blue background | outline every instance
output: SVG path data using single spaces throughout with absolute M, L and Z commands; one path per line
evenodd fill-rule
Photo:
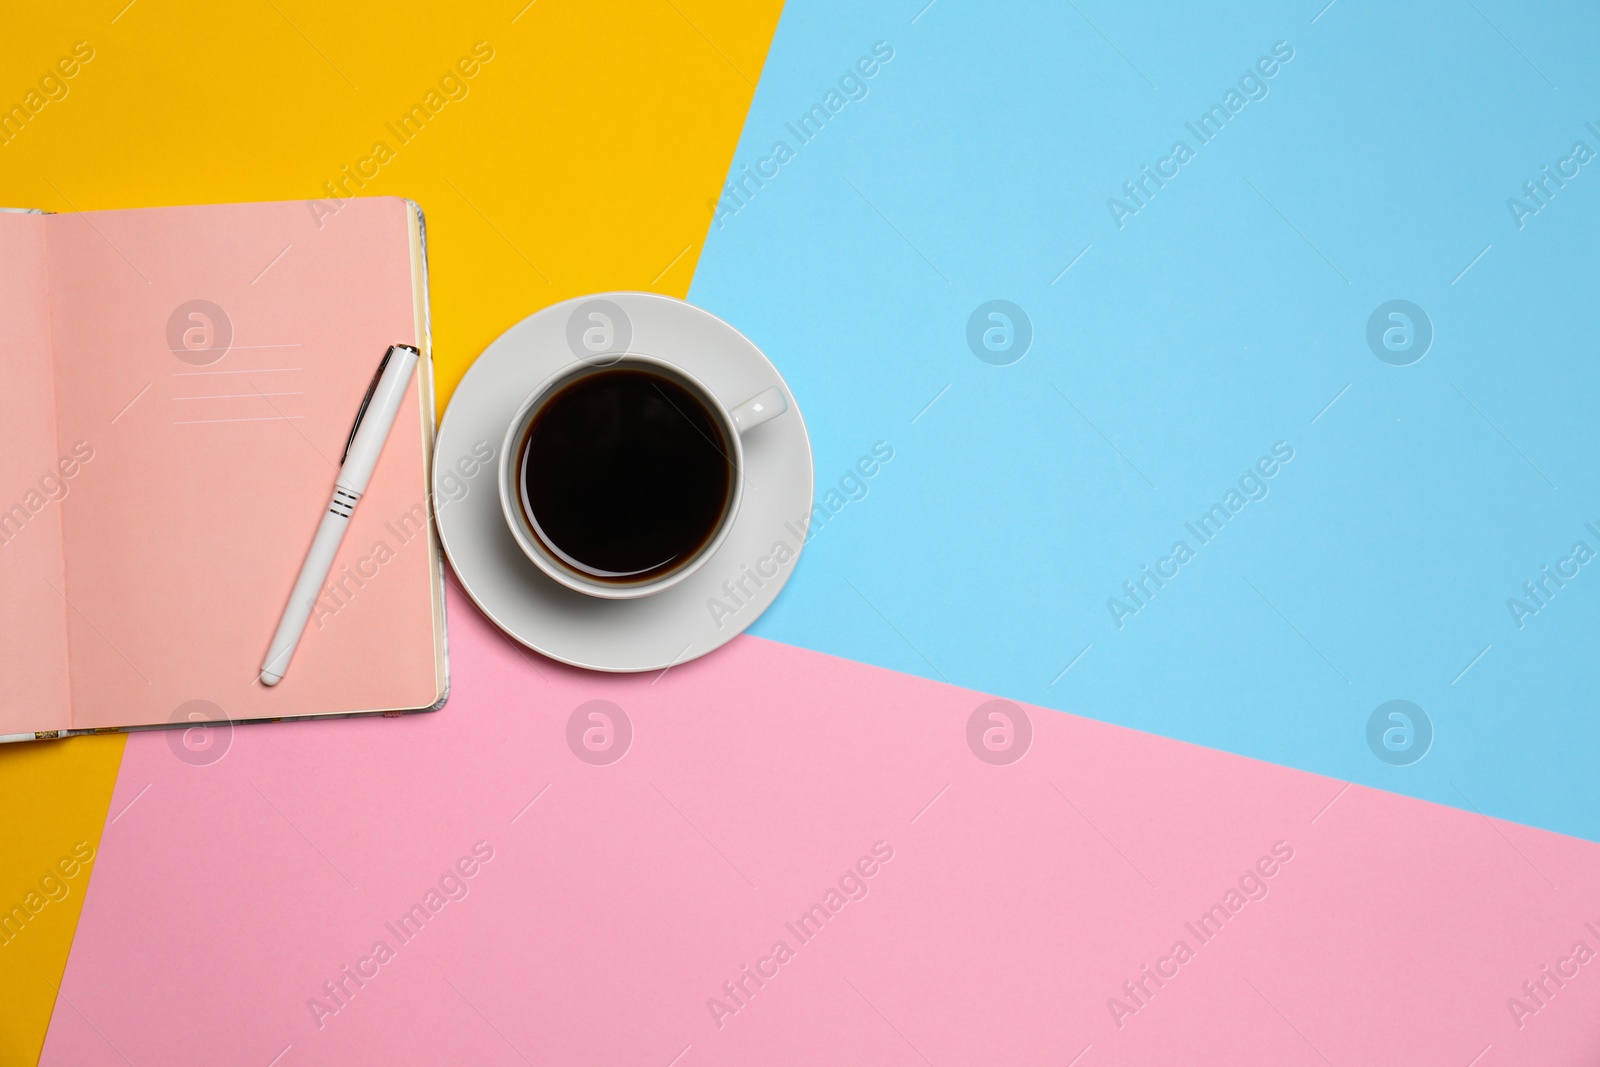
M 1600 552 L 1594 421 L 1600 378 L 1594 358 L 1600 161 L 1590 163 L 1519 229 L 1506 203 L 1581 140 L 1598 151 L 1597 13 L 1579 5 L 1337 3 L 1126 6 L 1098 0 L 1002 5 L 792 4 L 783 16 L 729 177 L 738 179 L 784 140 L 794 157 L 718 213 L 689 298 L 737 324 L 783 368 L 813 433 L 819 500 L 881 439 L 895 455 L 813 536 L 785 593 L 753 630 L 764 637 L 1600 841 L 1596 785 L 1600 561 L 1592 562 L 1519 630 L 1506 604 L 1581 539 Z M 1403 368 L 1380 361 L 1365 341 L 1368 316 L 1397 297 L 1425 308 L 1435 334 L 1426 358 Z M 1367 718 L 1390 699 L 1412 700 L 1430 716 L 1435 740 L 1420 762 L 1391 767 L 1367 747 Z M 1022 306 L 1035 336 L 1020 362 L 991 366 L 967 346 L 967 317 L 992 298 Z M 1281 440 L 1295 455 L 1208 545 L 1185 530 Z M 881 40 L 895 56 L 805 145 L 788 128 Z M 1282 40 L 1295 54 L 1207 145 L 1186 130 Z M 1182 538 L 1197 554 L 1119 630 L 1106 603 Z M 1120 229 L 1106 203 L 1182 138 L 1196 154 Z

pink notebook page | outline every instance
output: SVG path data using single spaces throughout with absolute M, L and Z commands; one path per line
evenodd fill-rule
M 4 312 L 0 314 L 0 506 L 0 706 L 0 735 L 70 728 L 71 710 L 68 693 L 67 626 L 61 526 L 64 497 L 76 488 L 75 479 L 63 475 L 63 453 L 58 446 L 49 333 L 49 299 L 45 270 L 45 216 L 0 212 L 0 294 L 4 294 Z
M 332 571 L 337 587 L 322 599 L 285 679 L 272 690 L 257 683 L 258 668 L 331 489 L 354 414 L 382 353 L 393 343 L 421 343 L 409 202 L 387 198 L 350 201 L 336 214 L 314 213 L 305 201 L 100 212 L 44 218 L 56 417 L 48 452 L 90 451 L 60 509 L 72 726 L 82 728 L 164 723 L 195 707 L 232 719 L 428 706 L 442 687 L 435 654 L 437 580 L 429 552 L 424 428 L 432 418 L 415 381 Z
M 204 767 L 178 759 L 162 734 L 130 738 L 41 1062 L 45 1064 L 634 1064 L 674 1067 L 847 1064 L 1264 1065 L 1580 1066 L 1600 1055 L 1600 845 L 1035 707 L 985 711 L 989 696 L 744 636 L 705 659 L 648 676 L 601 676 L 537 660 L 501 636 L 451 587 L 455 684 L 450 715 L 235 728 Z

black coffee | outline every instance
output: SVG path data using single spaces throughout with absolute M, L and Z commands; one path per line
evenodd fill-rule
M 581 574 L 600 581 L 630 583 L 654 580 L 687 562 L 715 536 L 733 491 L 731 449 L 720 424 L 697 394 L 670 377 L 645 369 L 622 367 L 592 372 L 559 389 L 540 409 L 525 432 L 521 468 L 523 509 L 546 548 Z

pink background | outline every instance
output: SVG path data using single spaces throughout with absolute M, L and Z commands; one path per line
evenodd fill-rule
M 256 1063 L 935 1064 L 1579 1064 L 1600 1037 L 1600 959 L 1589 963 L 1519 1029 L 1505 1002 L 1582 940 L 1600 950 L 1600 846 L 1051 711 L 1028 708 L 1032 747 L 1012 765 L 986 764 L 967 745 L 967 722 L 983 695 L 748 637 L 662 676 L 601 676 L 535 661 L 492 629 L 452 586 L 449 604 L 455 691 L 444 711 L 415 717 L 238 727 L 219 762 L 195 767 L 175 757 L 165 733 L 131 736 L 43 1063 Z M 596 698 L 616 702 L 634 728 L 629 750 L 609 766 L 580 761 L 566 740 L 569 715 Z M 808 944 L 785 929 L 880 840 L 894 855 Z M 1185 930 L 1280 840 L 1294 854 L 1208 944 Z M 480 840 L 494 853 L 409 944 L 386 929 Z M 1181 938 L 1195 955 L 1119 1029 L 1106 1003 Z M 795 953 L 720 1029 L 706 1003 L 782 938 Z M 306 1003 L 383 938 L 395 953 L 320 1029 Z

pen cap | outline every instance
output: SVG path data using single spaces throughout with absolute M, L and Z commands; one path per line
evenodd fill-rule
M 418 350 L 410 345 L 393 345 L 388 349 L 358 410 L 342 461 L 337 484 L 357 494 L 364 492 L 392 427 L 419 360 Z

